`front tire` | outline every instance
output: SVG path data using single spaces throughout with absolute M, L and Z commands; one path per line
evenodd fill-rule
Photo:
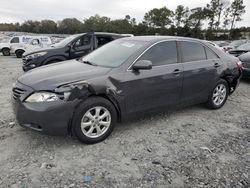
M 77 108 L 73 118 L 72 125 L 72 131 L 73 133 L 78 139 L 80 141 L 87 144 L 92 144 L 100 142 L 107 138 L 112 132 L 117 122 L 117 115 L 116 110 L 113 104 L 106 99 L 105 98 L 97 97 L 90 97 L 85 101 Z
M 228 84 L 225 80 L 221 79 L 222 80 L 219 80 L 213 89 L 213 91 L 211 93 L 207 102 L 207 106 L 212 109 L 218 109 L 222 107 L 225 103 L 227 101 L 229 90 Z
M 3 51 L 2 52 L 3 56 L 10 56 L 10 49 L 6 48 L 5 48 L 1 50 Z

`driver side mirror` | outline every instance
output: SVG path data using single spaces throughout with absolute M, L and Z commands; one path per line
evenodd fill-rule
M 134 64 L 132 68 L 134 68 L 132 69 L 136 71 L 141 70 L 148 70 L 152 69 L 152 62 L 148 60 L 140 60 L 138 61 Z

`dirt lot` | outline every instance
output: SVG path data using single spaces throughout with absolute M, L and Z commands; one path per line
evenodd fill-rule
M 30 188 L 43 187 L 165 187 L 250 187 L 250 82 L 242 81 L 236 93 L 231 96 L 226 104 L 222 109 L 215 111 L 209 110 L 200 105 L 180 110 L 119 124 L 111 136 L 104 142 L 93 145 L 85 145 L 69 137 L 51 137 L 26 130 L 13 123 L 14 117 L 11 108 L 11 87 L 16 78 L 22 73 L 20 59 L 0 56 L 0 170 L 0 187 Z

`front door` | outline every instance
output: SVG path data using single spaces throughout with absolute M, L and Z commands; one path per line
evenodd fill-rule
M 180 101 L 180 97 L 182 86 L 183 72 L 182 74 L 183 69 L 182 64 L 178 63 L 176 41 L 165 41 L 156 44 L 144 53 L 138 60 L 148 60 L 152 62 L 153 66 L 151 70 L 140 70 L 139 72 L 133 71 L 132 67 L 126 74 L 125 81 L 126 92 L 125 97 L 126 109 L 127 113 L 132 113 L 146 110 L 153 109 L 160 107 L 177 105 Z
M 89 53 L 93 50 L 93 35 L 85 34 L 87 35 L 84 35 L 79 38 L 75 41 L 73 43 L 70 50 L 70 55 L 71 59 L 76 58 L 82 57 L 83 56 Z

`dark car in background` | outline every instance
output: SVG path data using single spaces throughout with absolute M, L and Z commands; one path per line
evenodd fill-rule
M 226 41 L 211 41 L 215 43 L 220 47 L 228 46 L 230 43 Z
M 70 36 L 46 49 L 45 48 L 38 50 L 27 52 L 23 54 L 23 71 L 27 71 L 37 67 L 71 59 L 78 58 L 83 56 L 87 54 L 105 44 L 119 38 L 125 37 L 130 35 L 117 34 L 113 33 L 96 32 L 92 33 L 86 33 L 78 34 Z
M 49 65 L 29 71 L 20 77 L 13 86 L 13 106 L 16 118 L 21 126 L 43 133 L 54 135 L 65 135 L 70 134 L 74 135 L 81 141 L 85 143 L 95 143 L 103 140 L 110 135 L 117 122 L 130 117 L 137 117 L 141 114 L 202 103 L 206 103 L 209 108 L 218 109 L 224 105 L 229 94 L 235 91 L 241 76 L 241 65 L 238 59 L 228 55 L 204 41 L 195 39 L 176 37 L 144 36 L 146 37 L 129 37 L 116 40 L 104 46 L 81 58 Z
M 242 45 L 233 50 L 228 51 L 228 53 L 237 57 L 245 53 L 250 52 L 250 43 L 246 43 Z
M 243 74 L 243 78 L 248 78 L 249 80 L 250 76 L 250 52 L 249 52 L 247 53 L 246 53 L 242 55 L 241 55 L 238 57 L 242 63 L 242 64 L 243 68 L 242 66 Z

